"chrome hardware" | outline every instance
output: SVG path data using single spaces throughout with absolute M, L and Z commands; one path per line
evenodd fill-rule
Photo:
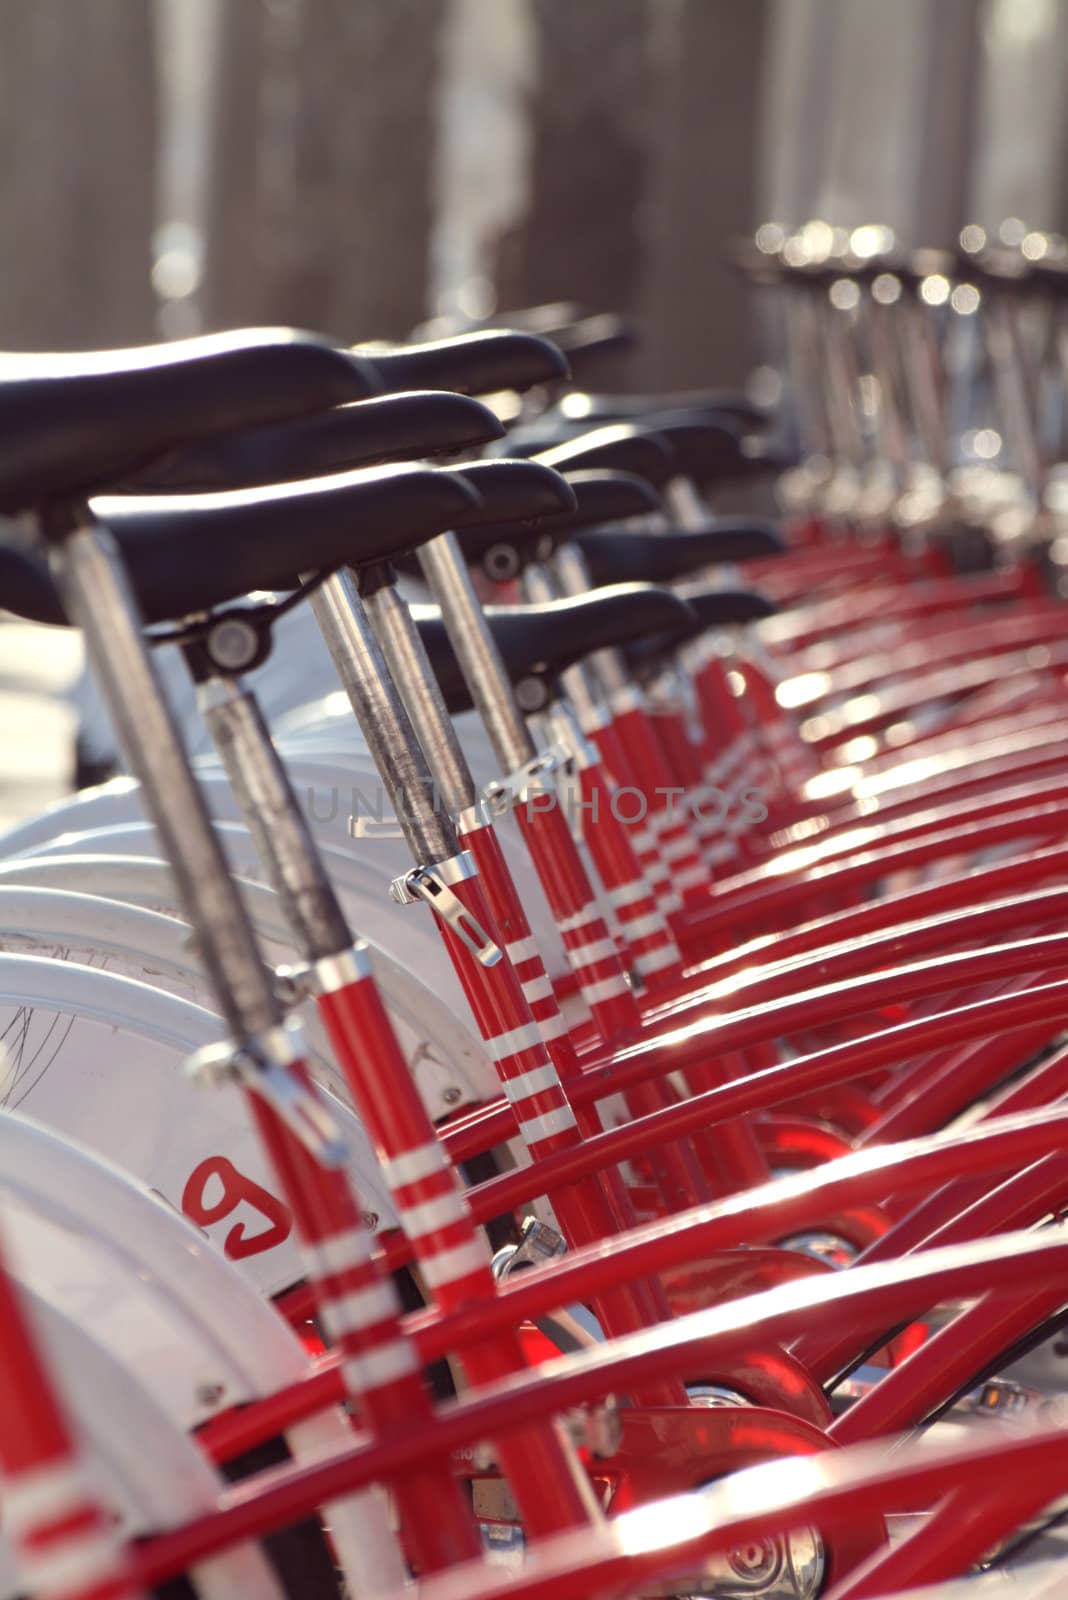
M 694 1581 L 694 1587 L 678 1592 L 675 1600 L 814 1600 L 820 1590 L 826 1566 L 823 1546 L 816 1529 L 804 1528 L 781 1538 L 752 1540 L 709 1562 Z M 751 1407 L 751 1402 L 738 1392 L 720 1385 L 698 1383 L 686 1385 L 691 1405 L 708 1408 Z
M 484 967 L 492 967 L 502 959 L 502 951 L 475 917 L 449 887 L 443 869 L 450 863 L 440 863 L 433 868 L 422 866 L 414 868 L 390 884 L 390 895 L 398 904 L 409 904 L 419 900 L 424 901 L 456 935 Z
M 519 1243 L 504 1246 L 495 1253 L 491 1262 L 491 1271 L 496 1281 L 501 1281 L 520 1268 L 540 1265 L 548 1260 L 556 1259 L 567 1252 L 567 1244 L 562 1235 L 549 1225 L 532 1216 L 527 1216 L 522 1223 Z
M 228 1039 L 206 1047 L 188 1057 L 185 1070 L 191 1079 L 209 1087 L 232 1083 L 255 1090 L 266 1101 L 323 1167 L 344 1168 L 352 1158 L 349 1145 L 323 1100 L 291 1072 L 291 1067 L 303 1058 L 300 1029 L 289 1021 L 283 1026 L 237 1042 Z
M 832 1234 L 812 1232 L 789 1236 L 779 1241 L 778 1248 L 790 1250 L 809 1256 L 818 1261 L 839 1269 L 849 1266 L 856 1258 L 858 1252 L 853 1245 Z
M 501 1281 L 522 1269 L 539 1266 L 566 1253 L 567 1242 L 554 1228 L 529 1215 L 522 1223 L 520 1242 L 504 1246 L 495 1253 L 491 1262 L 491 1271 L 496 1281 Z M 533 1319 L 536 1326 L 556 1347 L 563 1355 L 591 1348 L 604 1341 L 604 1333 L 595 1316 L 583 1305 L 574 1303 Z
M 686 1391 L 690 1403 L 698 1407 L 711 1409 L 749 1407 L 752 1403 L 738 1392 L 726 1387 L 699 1383 L 686 1385 Z
M 310 964 L 300 962 L 280 965 L 275 968 L 275 991 L 279 1004 L 286 1010 L 295 1009 L 315 994 Z
M 453 885 L 477 876 L 477 869 L 472 852 L 464 850 L 447 859 L 435 861 L 432 869 L 419 866 L 412 870 L 418 872 L 431 870 L 444 885 Z M 390 895 L 398 904 L 409 904 L 422 897 L 411 892 L 407 886 L 411 871 L 394 880 L 390 886 Z
M 987 1381 L 971 1396 L 970 1412 L 976 1417 L 992 1417 L 1003 1420 L 1009 1417 L 1017 1418 L 1030 1411 L 1033 1419 L 1035 1407 L 1048 1401 L 1050 1397 L 1036 1390 L 1009 1379 L 998 1377 Z
M 217 670 L 231 674 L 245 672 L 255 665 L 263 647 L 260 630 L 247 618 L 236 612 L 223 615 L 209 627 L 204 643 Z
M 572 758 L 571 753 L 564 744 L 558 742 L 539 752 L 530 760 L 506 776 L 492 781 L 485 786 L 482 792 L 483 801 L 490 815 L 501 815 L 527 798 L 529 794 L 546 792 L 545 778 L 566 767 Z
M 572 766 L 577 770 L 583 770 L 600 764 L 600 753 L 580 723 L 571 704 L 567 700 L 556 701 L 548 714 L 546 720 L 554 735 L 554 744 L 568 752 L 568 767 Z M 607 718 L 602 714 L 597 725 L 605 725 Z
M 395 819 L 369 817 L 353 815 L 348 818 L 347 829 L 349 836 L 355 840 L 366 839 L 382 840 L 387 839 L 400 839 L 404 837 L 403 830 Z
M 309 981 L 313 994 L 324 994 L 335 992 L 359 981 L 373 977 L 373 965 L 368 947 L 365 943 L 359 942 L 335 953 L 321 957 L 310 965 Z

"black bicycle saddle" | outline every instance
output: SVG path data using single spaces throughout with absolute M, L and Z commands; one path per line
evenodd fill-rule
M 754 402 L 742 391 L 709 389 L 663 394 L 594 394 L 574 391 L 562 397 L 550 414 L 589 427 L 623 421 L 643 423 L 657 413 L 684 411 L 722 416 L 735 423 L 756 429 L 767 424 L 768 411 Z
M 781 553 L 785 546 L 774 525 L 760 519 L 724 518 L 697 530 L 652 532 L 615 527 L 599 528 L 575 532 L 573 541 L 581 550 L 594 585 L 632 581 L 665 583 L 719 563 L 736 562 Z
M 658 486 L 668 481 L 675 471 L 673 452 L 668 442 L 656 433 L 626 423 L 588 431 L 548 448 L 527 447 L 521 442 L 513 451 L 514 433 L 506 440 L 507 453 L 535 458 L 561 471 L 602 468 L 633 473 Z
M 555 519 L 576 510 L 576 495 L 565 477 L 543 463 L 523 460 L 495 459 L 467 464 L 454 469 L 477 491 L 477 507 L 458 522 L 458 537 L 476 537 L 484 521 L 488 527 L 510 526 L 515 529 L 537 530 L 547 519 Z
M 564 478 L 539 463 L 495 461 L 449 472 L 425 467 L 378 468 L 265 489 L 185 496 L 105 497 L 92 501 L 92 510 L 116 537 L 145 621 L 156 622 L 208 610 L 256 589 L 294 588 L 301 573 L 347 566 L 371 568 L 388 564 L 449 527 L 487 515 L 497 524 L 509 517 L 529 523 L 572 509 L 576 498 Z M 37 621 L 63 623 L 66 619 L 44 557 L 10 543 L 0 546 L 5 606 Z
M 0 512 L 12 514 L 35 506 L 78 500 L 125 477 L 176 446 L 191 447 L 228 432 L 323 410 L 376 393 L 377 377 L 355 357 L 309 335 L 285 329 L 257 329 L 133 349 L 85 354 L 11 354 L 0 357 Z
M 431 538 L 479 506 L 478 493 L 458 474 L 426 466 L 376 468 L 271 488 L 181 497 L 109 497 L 92 501 L 92 510 L 117 538 L 145 620 L 157 621 L 205 611 L 256 589 L 292 589 L 300 573 L 380 563 Z
M 701 630 L 751 624 L 776 614 L 778 608 L 775 602 L 758 591 L 740 588 L 719 588 L 710 584 L 686 584 L 673 592 L 684 598 L 700 624 Z
M 587 470 L 565 474 L 575 503 L 536 525 L 518 524 L 514 521 L 491 521 L 483 518 L 457 532 L 461 547 L 468 564 L 481 566 L 487 576 L 498 583 L 513 577 L 530 561 L 545 559 L 555 545 L 577 530 L 595 526 L 610 519 L 647 515 L 659 509 L 659 496 L 647 481 L 630 473 Z
M 693 621 L 688 604 L 673 592 L 646 585 L 619 585 L 589 595 L 532 605 L 484 607 L 485 614 L 513 685 L 530 679 L 542 686 L 545 700 L 551 693 L 551 685 L 559 673 L 597 649 L 621 644 L 649 633 L 658 633 Z M 457 713 L 471 708 L 472 702 L 436 606 L 413 605 L 411 609 L 450 712 Z
M 677 649 L 711 629 L 745 625 L 775 614 L 776 604 L 756 591 L 741 589 L 718 589 L 705 585 L 689 585 L 673 592 L 686 600 L 690 613 L 689 618 L 682 618 L 671 628 L 633 640 L 625 646 L 624 653 L 629 666 L 639 675 L 658 670 Z
M 191 448 L 172 451 L 118 486 L 121 492 L 156 493 L 222 491 L 304 479 L 363 466 L 422 459 L 466 451 L 502 437 L 504 430 L 492 411 L 473 398 L 447 391 L 418 391 L 365 400 L 283 423 L 250 429 Z
M 382 392 L 416 389 L 449 389 L 469 395 L 489 394 L 503 390 L 524 391 L 535 386 L 563 381 L 570 375 L 566 358 L 551 341 L 528 332 L 508 330 L 485 330 L 420 344 L 400 345 L 356 345 L 354 353 L 374 371 Z
M 586 308 L 571 302 L 556 302 L 517 310 L 501 312 L 476 324 L 478 330 L 507 329 L 528 332 L 551 340 L 566 357 L 573 374 L 577 374 L 603 357 L 630 349 L 636 340 L 637 330 L 632 320 L 616 313 L 592 313 Z M 412 336 L 416 339 L 436 339 L 460 333 L 465 325 L 448 318 L 436 318 L 414 330 Z

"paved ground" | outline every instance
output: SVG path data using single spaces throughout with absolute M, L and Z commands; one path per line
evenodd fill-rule
M 81 641 L 67 630 L 44 628 L 21 622 L 0 620 L 0 827 L 7 826 L 59 798 L 68 788 L 73 718 L 61 695 L 78 673 L 81 661 Z

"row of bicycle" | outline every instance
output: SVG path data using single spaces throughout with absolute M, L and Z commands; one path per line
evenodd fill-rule
M 717 495 L 798 468 L 744 396 L 610 397 L 573 389 L 552 330 L 573 356 L 621 331 L 540 313 L 523 329 L 351 352 L 282 332 L 247 334 L 93 358 L 9 357 L 0 373 L 0 509 L 14 520 L 0 553 L 9 610 L 78 627 L 130 773 L 10 832 L 0 868 L 6 1082 L 2 1465 L 8 1594 L 138 1593 L 184 1576 L 200 1594 L 393 1594 L 414 1573 L 424 1594 L 881 1595 L 1010 1560 L 1022 1535 L 1055 1519 L 1065 1442 L 1055 1406 L 1063 1269 L 1061 1092 L 1064 979 L 1060 607 L 1032 564 L 992 542 L 984 571 L 954 574 L 956 522 L 877 530 L 833 492 L 840 475 L 808 460 L 805 521 L 712 516 Z M 855 368 L 823 370 L 820 391 L 852 417 L 875 390 L 858 329 Z M 832 281 L 871 282 L 870 261 L 841 260 Z M 1037 1595 L 1060 1580 L 1043 1562 L 1028 1574 Z

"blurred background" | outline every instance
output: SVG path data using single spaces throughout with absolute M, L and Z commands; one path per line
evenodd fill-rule
M 663 387 L 743 378 L 756 354 L 745 288 L 721 260 L 724 242 L 764 217 L 889 222 L 906 243 L 947 244 L 966 218 L 992 227 L 1013 215 L 1035 228 L 1064 228 L 1068 199 L 1063 182 L 1068 6 L 1058 0 L 513 0 L 0 0 L 0 187 L 8 246 L 0 261 L 0 347 L 70 348 L 131 342 L 254 321 L 290 321 L 350 339 L 400 336 L 431 315 L 471 315 L 561 297 L 635 315 L 645 332 L 621 381 Z
M 349 341 L 401 337 L 429 319 L 477 319 L 512 307 L 562 299 L 633 316 L 642 337 L 606 374 L 603 386 L 660 389 L 743 382 L 775 355 L 744 281 L 725 261 L 728 244 L 763 219 L 890 224 L 904 245 L 949 245 L 964 223 L 1068 231 L 1068 186 L 1064 182 L 1068 5 L 1064 0 L 114 0 L 0 0 L 0 191 L 6 247 L 0 254 L 0 349 L 73 349 L 128 344 L 251 323 L 294 323 Z M 59 755 L 69 734 L 54 693 L 78 666 L 77 640 L 9 625 L 0 644 L 0 732 L 9 755 L 0 813 L 21 813 L 67 782 Z

